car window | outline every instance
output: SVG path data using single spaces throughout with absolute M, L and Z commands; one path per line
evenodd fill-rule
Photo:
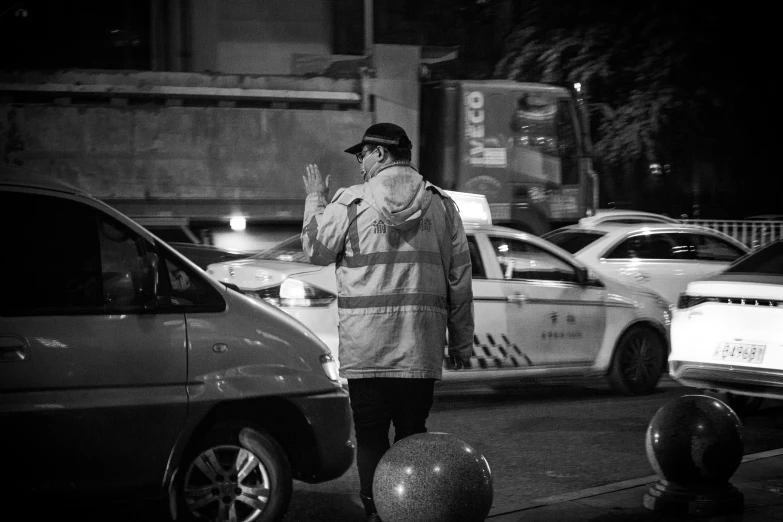
M 557 230 L 544 235 L 543 238 L 549 241 L 572 254 L 580 251 L 606 234 L 605 232 L 595 231 L 567 230 Z
M 605 256 L 608 259 L 637 259 L 676 260 L 694 259 L 695 246 L 692 244 L 690 234 L 666 233 L 651 233 L 637 235 L 627 238 L 620 243 Z
M 478 244 L 475 236 L 469 235 L 467 237 L 472 267 L 472 275 L 473 279 L 486 279 L 486 272 L 481 258 Z
M 519 240 L 502 237 L 489 237 L 505 279 L 514 279 L 560 281 L 573 282 L 577 280 L 575 269 L 571 265 L 554 255 L 535 245 Z
M 153 251 L 152 245 L 143 239 L 130 229 L 113 218 L 96 212 L 98 227 L 98 238 L 101 261 L 102 303 L 109 308 L 128 307 L 143 307 L 145 303 L 144 295 L 140 290 L 144 273 L 144 259 L 147 251 Z
M 732 262 L 745 254 L 742 250 L 720 238 L 705 234 L 693 234 L 692 240 L 695 246 L 695 255 L 697 260 L 724 261 Z
M 739 259 L 728 268 L 726 270 L 727 273 L 743 273 L 760 274 L 783 275 L 783 240 L 779 240 L 749 254 Z
M 145 311 L 149 297 L 145 284 L 149 256 L 157 251 L 153 244 L 116 219 L 84 203 L 63 198 L 37 194 L 1 192 L 0 197 L 0 218 L 13 225 L 4 231 L 4 240 L 13 245 L 17 256 L 3 256 L 2 271 L 7 276 L 0 306 L 0 315 L 55 315 L 129 313 Z M 158 303 L 163 308 L 180 305 L 224 309 L 224 303 L 218 291 L 187 267 L 180 267 L 180 273 L 167 273 L 169 277 L 159 278 Z M 25 219 L 21 219 L 10 210 L 20 208 L 26 209 Z M 159 272 L 171 266 L 158 262 Z
M 0 218 L 4 224 L 3 241 L 9 248 L 1 258 L 4 283 L 1 306 L 3 315 L 31 315 L 61 313 L 79 313 L 101 307 L 101 258 L 94 210 L 90 207 L 71 200 L 35 194 L 8 192 L 0 192 Z M 20 216 L 17 209 L 25 209 L 24 215 Z
M 188 312 L 207 311 L 222 311 L 225 307 L 225 302 L 220 294 L 206 281 L 204 276 L 195 272 L 185 263 L 174 256 L 163 254 L 160 260 L 159 269 L 162 276 L 160 282 L 161 286 L 160 295 L 169 296 L 169 304 L 176 308 L 186 308 Z

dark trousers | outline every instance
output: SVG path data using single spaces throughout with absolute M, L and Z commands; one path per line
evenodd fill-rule
M 356 436 L 357 448 L 357 464 L 360 482 L 360 494 L 371 499 L 374 472 L 381 458 L 390 447 L 389 438 L 390 424 L 394 424 L 395 431 L 394 442 L 413 434 L 427 432 L 426 423 L 433 401 L 435 379 L 389 378 L 348 379 L 348 386 Z

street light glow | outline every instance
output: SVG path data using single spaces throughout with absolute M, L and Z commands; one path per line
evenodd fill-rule
M 230 226 L 232 230 L 238 231 L 245 230 L 246 226 L 246 219 L 241 216 L 236 217 L 232 217 L 230 220 Z

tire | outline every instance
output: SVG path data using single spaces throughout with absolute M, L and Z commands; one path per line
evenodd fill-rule
M 632 396 L 649 394 L 654 390 L 664 371 L 666 363 L 666 348 L 660 336 L 652 329 L 638 326 L 631 328 L 622 335 L 615 348 L 608 377 L 609 382 L 613 389 L 621 394 Z
M 222 423 L 217 425 L 204 436 L 183 461 L 177 492 L 178 520 L 207 520 L 211 522 L 226 521 L 234 519 L 238 522 L 269 522 L 281 520 L 288 508 L 292 491 L 292 476 L 290 464 L 285 452 L 277 441 L 265 431 L 239 423 Z

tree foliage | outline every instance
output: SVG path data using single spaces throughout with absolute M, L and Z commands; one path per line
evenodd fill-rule
M 682 147 L 682 139 L 687 139 L 691 146 L 701 147 L 711 141 L 709 120 L 723 100 L 711 58 L 716 42 L 713 36 L 720 22 L 710 2 L 624 2 L 530 0 L 526 5 L 519 22 L 507 39 L 506 53 L 495 68 L 495 76 L 523 81 L 540 81 L 557 84 L 580 82 L 587 92 L 593 121 L 596 154 L 603 162 L 616 165 L 642 159 L 648 161 L 670 161 Z

